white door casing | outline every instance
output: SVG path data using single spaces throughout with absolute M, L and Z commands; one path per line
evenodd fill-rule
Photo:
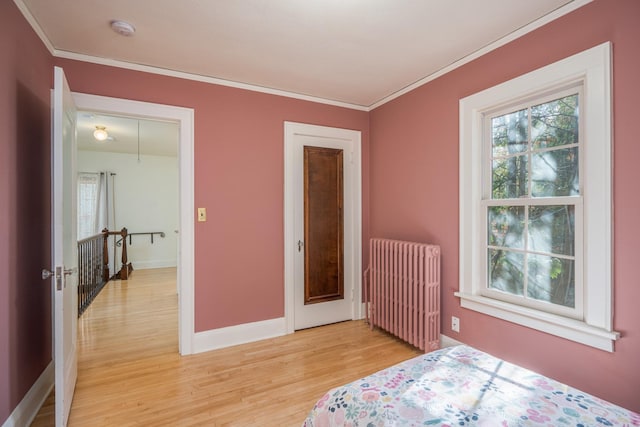
M 285 266 L 285 320 L 288 334 L 295 330 L 343 320 L 362 318 L 361 298 L 361 136 L 359 131 L 296 123 L 285 122 Z M 304 145 L 340 149 L 344 150 L 344 300 L 304 305 L 304 251 L 298 249 L 298 241 L 304 241 L 303 162 Z
M 178 327 L 179 341 L 179 351 L 182 356 L 194 353 L 193 343 L 195 334 L 194 307 L 194 223 L 195 219 L 194 200 L 194 110 L 189 108 L 93 95 L 89 94 L 72 93 L 78 109 L 109 114 L 179 122 L 179 144 L 178 148 L 179 164 L 179 218 L 178 243 L 178 272 L 177 283 L 179 303 Z
M 72 95 L 62 69 L 55 66 L 54 71 L 53 109 L 52 168 L 52 232 L 53 274 L 52 279 L 54 299 L 54 353 L 55 375 L 55 423 L 57 427 L 63 427 L 67 425 L 77 377 L 77 355 L 76 351 L 77 331 L 77 260 L 76 167 L 76 111 Z

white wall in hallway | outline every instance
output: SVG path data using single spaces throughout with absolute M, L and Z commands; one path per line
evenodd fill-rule
M 78 172 L 100 172 L 106 170 L 115 173 L 115 231 L 125 227 L 132 233 L 141 232 L 161 231 L 165 233 L 165 238 L 155 237 L 152 245 L 149 236 L 133 236 L 131 245 L 127 242 L 128 258 L 135 269 L 173 267 L 177 265 L 177 234 L 173 231 L 178 229 L 178 179 L 179 173 L 177 157 L 142 155 L 140 163 L 136 154 L 111 153 L 79 150 L 78 155 Z M 110 257 L 114 254 L 110 248 Z

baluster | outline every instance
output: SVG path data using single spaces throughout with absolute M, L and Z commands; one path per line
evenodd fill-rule
M 78 264 L 78 304 L 78 317 L 85 311 L 109 279 L 107 238 L 111 234 L 105 229 L 101 233 L 77 242 Z

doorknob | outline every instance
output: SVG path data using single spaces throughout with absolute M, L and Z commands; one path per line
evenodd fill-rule
M 58 269 L 55 269 L 58 271 L 54 272 L 47 269 L 42 269 L 41 274 L 42 279 L 45 280 L 55 276 L 56 278 L 60 278 L 59 277 Z M 70 269 L 64 269 L 63 272 L 65 276 L 74 274 L 78 271 L 77 267 L 74 267 Z
M 300 240 L 299 239 L 297 243 L 298 249 L 298 251 L 301 252 L 301 251 L 304 246 L 304 242 L 303 242 Z
M 54 272 L 47 269 L 42 269 L 41 275 L 42 279 L 42 280 L 46 280 L 50 278 L 56 274 Z
M 41 276 L 43 280 L 49 279 L 49 278 L 53 277 L 55 278 L 56 288 L 58 291 L 62 290 L 62 281 L 63 271 L 64 271 L 63 267 L 58 266 L 55 268 L 55 272 L 51 271 L 47 269 L 43 269 L 41 273 Z
M 77 266 L 70 269 L 64 269 L 63 267 L 57 266 L 54 272 L 44 268 L 41 272 L 41 276 L 44 281 L 52 277 L 56 278 L 56 290 L 62 290 L 63 276 L 71 275 L 77 273 Z

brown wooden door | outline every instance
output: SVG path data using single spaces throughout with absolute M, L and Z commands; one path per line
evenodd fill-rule
M 359 316 L 361 305 L 358 301 L 360 294 L 360 211 L 360 135 L 358 131 L 287 122 L 285 127 L 285 314 L 287 325 L 293 331 L 353 319 Z
M 344 299 L 344 269 L 343 182 L 343 149 L 304 146 L 304 233 L 305 237 L 304 280 L 304 305 Z

